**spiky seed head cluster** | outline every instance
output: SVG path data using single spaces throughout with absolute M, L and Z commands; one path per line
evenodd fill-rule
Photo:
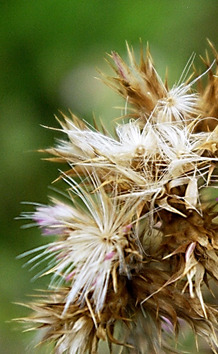
M 129 67 L 114 51 L 111 57 L 114 62 L 115 77 L 103 77 L 104 81 L 124 97 L 129 106 L 121 124 L 117 124 L 114 137 L 109 134 L 103 126 L 94 130 L 72 114 L 70 118 L 63 116 L 60 129 L 68 138 L 58 142 L 55 147 L 44 150 L 53 156 L 50 160 L 65 163 L 68 167 L 59 177 L 67 183 L 68 202 L 51 199 L 51 206 L 37 205 L 34 213 L 23 213 L 23 218 L 32 220 L 41 228 L 43 235 L 57 235 L 53 241 L 35 250 L 26 252 L 23 256 L 32 255 L 28 262 L 33 269 L 46 260 L 46 267 L 40 274 L 51 274 L 50 290 L 38 300 L 28 305 L 34 313 L 23 321 L 33 324 L 33 328 L 43 328 L 42 341 L 53 342 L 57 353 L 97 353 L 99 342 L 107 341 L 110 353 L 116 345 L 130 352 L 151 353 L 164 353 L 169 350 L 169 336 L 179 332 L 181 320 L 189 323 L 194 333 L 205 338 L 212 350 L 216 352 L 217 341 L 216 334 L 217 307 L 206 302 L 202 290 L 204 286 L 210 288 L 211 281 L 218 281 L 218 237 L 217 210 L 214 203 L 202 203 L 201 192 L 208 187 L 217 188 L 218 134 L 218 110 L 217 53 L 211 44 L 215 59 L 211 62 L 207 53 L 204 62 L 207 68 L 201 75 L 187 79 L 187 74 L 193 62 L 193 56 L 189 61 L 178 84 L 169 89 L 166 79 L 163 83 L 155 70 L 148 48 L 145 57 L 142 49 L 140 63 L 136 63 L 133 51 L 127 46 L 130 63 Z M 200 83 L 204 75 L 208 80 L 205 87 Z

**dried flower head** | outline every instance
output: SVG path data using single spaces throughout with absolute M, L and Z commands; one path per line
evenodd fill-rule
M 210 61 L 208 53 L 204 61 L 206 69 L 202 74 L 186 78 L 195 57 L 190 58 L 178 84 L 170 88 L 160 78 L 155 69 L 148 48 L 145 59 L 142 49 L 140 63 L 136 63 L 134 52 L 127 46 L 130 62 L 129 67 L 115 51 L 111 56 L 114 63 L 115 77 L 103 79 L 128 101 L 129 109 L 121 124 L 117 124 L 115 137 L 110 136 L 104 127 L 92 129 L 72 114 L 70 118 L 63 116 L 60 129 L 68 138 L 58 142 L 55 147 L 43 150 L 54 156 L 49 160 L 65 163 L 68 167 L 59 177 L 67 184 L 68 200 L 64 202 L 53 199 L 51 206 L 37 205 L 34 212 L 21 214 L 23 218 L 33 220 L 46 236 L 57 235 L 53 241 L 35 250 L 26 252 L 21 256 L 32 256 L 27 262 L 33 268 L 40 267 L 46 260 L 46 267 L 38 274 L 52 274 L 49 291 L 27 306 L 33 310 L 32 316 L 20 320 L 32 324 L 35 329 L 42 329 L 42 342 L 54 343 L 54 353 L 98 353 L 103 342 L 107 343 L 109 352 L 124 351 L 131 353 L 155 353 L 178 352 L 173 346 L 172 340 L 177 338 L 183 320 L 190 325 L 195 335 L 203 337 L 215 354 L 217 345 L 216 329 L 218 311 L 217 306 L 207 303 L 207 296 L 203 295 L 203 288 L 211 289 L 210 283 L 218 280 L 218 230 L 216 201 L 209 203 L 203 202 L 202 193 L 208 187 L 217 189 L 218 134 L 217 85 L 217 53 L 210 43 L 216 60 Z M 205 88 L 201 81 L 203 76 L 209 77 Z

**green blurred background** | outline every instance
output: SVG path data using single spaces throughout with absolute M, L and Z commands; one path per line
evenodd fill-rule
M 60 137 L 59 133 L 41 127 L 40 124 L 47 126 L 58 126 L 54 118 L 59 109 L 65 112 L 69 109 L 89 122 L 95 112 L 96 118 L 101 117 L 109 127 L 109 122 L 121 113 L 113 108 L 121 103 L 119 98 L 94 77 L 98 75 L 96 68 L 112 73 L 103 59 L 112 49 L 118 51 L 122 56 L 126 56 L 125 39 L 139 52 L 139 37 L 146 44 L 148 40 L 159 73 L 163 76 L 167 65 L 169 69 L 169 78 L 171 83 L 178 80 L 184 66 L 193 51 L 197 54 L 195 63 L 200 64 L 198 54 L 204 54 L 208 37 L 217 47 L 218 13 L 217 0 L 128 0 L 111 1 L 49 0 L 1 0 L 0 5 L 0 121 L 1 137 L 0 141 L 1 153 L 0 187 L 1 191 L 1 248 L 0 267 L 1 271 L 0 284 L 1 307 L 0 312 L 0 353 L 11 354 L 32 353 L 30 346 L 32 335 L 22 333 L 18 324 L 8 322 L 13 318 L 25 315 L 28 311 L 11 303 L 27 301 L 26 295 L 32 293 L 33 289 L 45 287 L 48 279 L 31 282 L 34 272 L 29 272 L 27 268 L 22 268 L 25 260 L 16 260 L 17 255 L 44 242 L 37 229 L 21 229 L 22 222 L 13 220 L 24 210 L 32 210 L 31 206 L 20 205 L 22 201 L 47 203 L 49 192 L 48 186 L 56 178 L 58 166 L 40 160 L 41 156 L 35 150 L 52 145 L 55 138 Z M 184 341 L 190 349 L 194 346 L 191 338 Z

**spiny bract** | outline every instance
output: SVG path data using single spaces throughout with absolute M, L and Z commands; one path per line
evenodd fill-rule
M 212 350 L 216 352 L 217 340 L 216 335 L 217 307 L 206 302 L 202 289 L 206 286 L 210 290 L 212 282 L 218 280 L 218 231 L 216 200 L 210 203 L 202 201 L 207 187 L 217 188 L 218 134 L 218 84 L 217 53 L 210 43 L 215 59 L 210 61 L 208 53 L 203 61 L 206 67 L 201 75 L 186 79 L 193 61 L 192 56 L 178 84 L 169 89 L 166 79 L 163 83 L 155 69 L 148 49 L 145 58 L 142 49 L 140 63 L 137 64 L 133 51 L 127 44 L 130 66 L 125 63 L 117 53 L 112 53 L 111 58 L 114 62 L 115 77 L 102 77 L 104 81 L 124 97 L 129 107 L 121 123 L 116 126 L 115 137 L 111 136 L 104 127 L 92 129 L 72 114 L 70 118 L 63 116 L 60 129 L 68 138 L 58 142 L 55 147 L 43 150 L 54 156 L 49 160 L 66 163 L 68 167 L 59 177 L 66 182 L 68 197 L 65 202 L 52 199 L 50 206 L 36 205 L 36 211 L 22 214 L 23 219 L 32 219 L 45 235 L 57 235 L 53 241 L 35 250 L 26 252 L 22 256 L 37 254 L 27 262 L 33 269 L 45 261 L 47 265 L 41 274 L 52 274 L 50 289 L 37 300 L 28 305 L 33 311 L 31 317 L 20 319 L 42 332 L 40 341 L 54 343 L 54 353 L 98 353 L 102 341 L 107 343 L 109 352 L 156 353 L 178 352 L 170 346 L 177 336 L 184 321 L 190 325 L 195 335 L 205 338 Z M 203 77 L 207 77 L 206 86 L 201 83 Z

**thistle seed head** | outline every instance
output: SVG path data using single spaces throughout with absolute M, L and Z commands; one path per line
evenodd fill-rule
M 116 126 L 116 136 L 110 136 L 103 127 L 92 129 L 73 115 L 69 118 L 63 115 L 60 129 L 65 135 L 65 140 L 59 140 L 55 147 L 43 150 L 52 155 L 51 160 L 64 163 L 68 168 L 58 176 L 66 183 L 68 199 L 65 203 L 52 198 L 51 206 L 38 205 L 33 213 L 23 213 L 22 218 L 33 220 L 46 236 L 56 235 L 53 241 L 35 250 L 25 252 L 22 256 L 32 256 L 27 262 L 33 268 L 40 267 L 46 260 L 46 265 L 39 275 L 51 274 L 50 290 L 29 305 L 33 312 L 31 316 L 20 320 L 32 325 L 31 329 L 41 329 L 41 341 L 54 343 L 55 353 L 98 353 L 102 344 L 107 342 L 110 353 L 120 348 L 129 353 L 154 353 L 179 352 L 172 346 L 185 322 L 190 325 L 195 335 L 205 339 L 212 351 L 216 354 L 217 340 L 216 336 L 218 308 L 208 300 L 205 288 L 211 290 L 213 282 L 218 281 L 218 230 L 216 196 L 210 203 L 203 200 L 206 189 L 216 191 L 217 185 L 218 138 L 217 81 L 217 53 L 210 43 L 216 59 L 210 60 L 208 54 L 204 60 L 207 69 L 201 74 L 187 79 L 187 75 L 195 57 L 191 57 L 178 83 L 171 88 L 161 80 L 157 73 L 148 49 L 145 57 L 141 51 L 140 65 L 136 63 L 133 50 L 127 46 L 130 66 L 125 63 L 117 53 L 113 52 L 111 58 L 114 62 L 115 77 L 103 79 L 129 102 L 129 108 L 123 123 Z M 205 88 L 201 83 L 203 75 L 209 77 Z

